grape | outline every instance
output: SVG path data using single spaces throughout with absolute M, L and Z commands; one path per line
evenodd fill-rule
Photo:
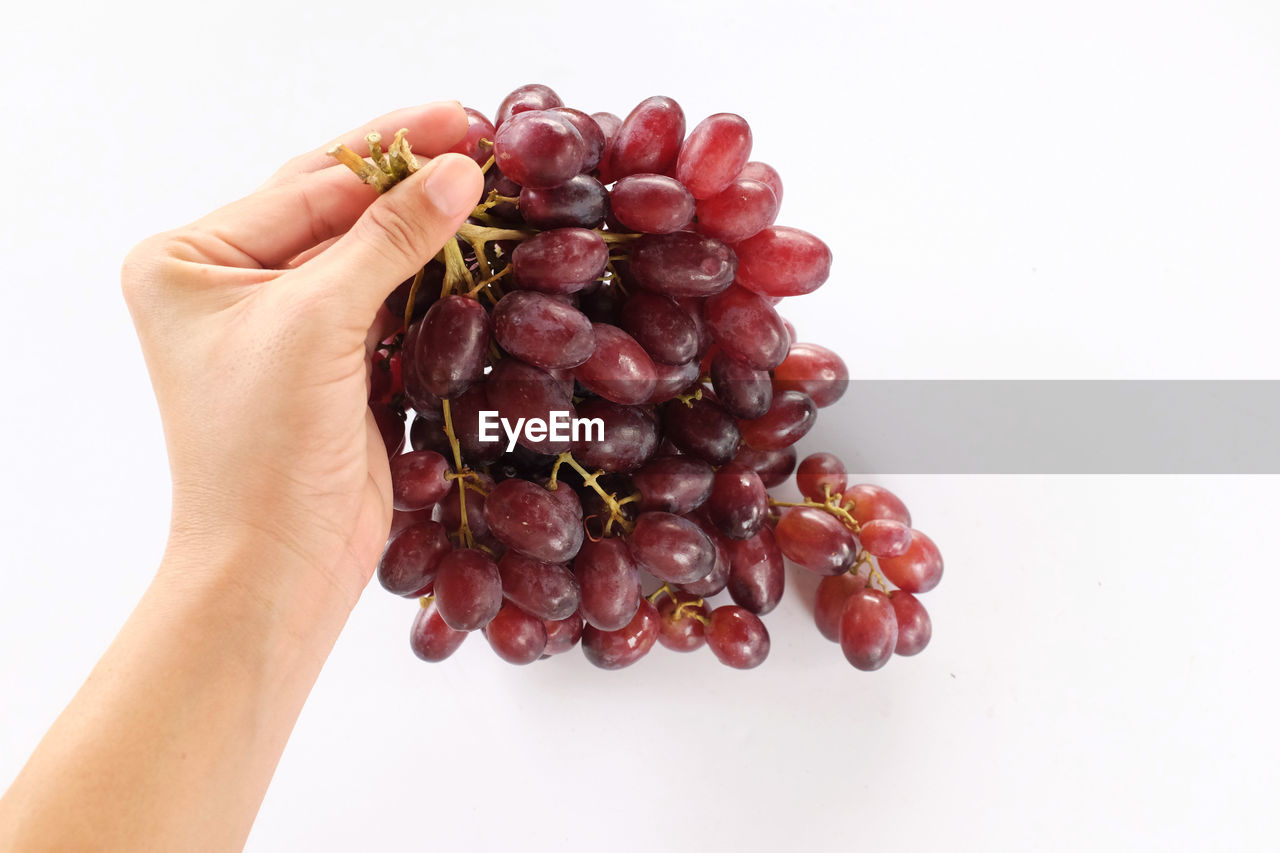
M 612 279 L 608 281 L 592 281 L 576 294 L 579 309 L 593 322 L 619 326 L 622 305 L 625 299 L 622 289 Z
M 609 670 L 621 669 L 634 663 L 647 654 L 657 640 L 659 618 L 656 607 L 642 598 L 635 615 L 624 627 L 613 631 L 606 631 L 589 624 L 583 629 L 582 645 L 585 656 L 595 666 Z
M 842 495 L 843 503 L 860 526 L 864 525 L 875 519 L 885 519 L 897 521 L 907 526 L 911 525 L 911 516 L 904 503 L 888 489 L 870 484 L 860 484 L 847 488 Z
M 674 164 L 684 137 L 685 121 L 683 110 L 672 98 L 656 96 L 642 101 L 622 122 L 613 140 L 608 169 L 615 180 L 630 175 L 640 173 L 665 174 Z
M 504 481 L 494 486 L 487 496 L 484 507 L 484 515 L 490 531 L 507 546 L 528 556 L 548 562 L 565 562 L 577 554 L 583 542 L 584 532 L 579 519 L 556 497 L 540 486 L 525 480 L 514 479 Z
M 704 297 L 723 291 L 733 283 L 738 261 L 733 249 L 712 237 L 689 231 L 679 231 L 669 234 L 645 234 L 631 244 L 629 269 L 641 287 L 672 297 Z
M 742 421 L 738 424 L 742 441 L 755 448 L 765 450 L 776 450 L 793 444 L 805 435 L 815 423 L 816 409 L 811 399 L 803 393 L 792 391 L 776 392 L 769 411 L 760 418 Z
M 709 610 L 699 597 L 681 593 L 676 593 L 675 597 L 664 596 L 656 606 L 659 619 L 657 640 L 664 646 L 675 651 L 684 652 L 693 651 L 705 645 L 704 620 L 709 619 Z
M 654 453 L 658 444 L 658 428 L 654 419 L 637 407 L 622 406 L 602 399 L 594 399 L 583 403 L 577 410 L 580 418 L 599 418 L 603 423 L 603 439 L 598 441 L 596 432 L 583 430 L 583 440 L 573 444 L 571 449 L 576 459 L 589 469 L 611 472 L 630 472 L 643 465 Z
M 427 313 L 417 336 L 411 359 L 425 389 L 439 398 L 455 398 L 483 377 L 491 326 L 488 314 L 477 300 L 458 295 L 450 295 L 436 302 Z
M 523 187 L 547 188 L 560 185 L 579 173 L 587 154 L 587 145 L 573 124 L 561 117 L 542 111 L 530 111 L 501 124 L 495 135 L 494 148 L 495 163 L 504 174 Z
M 493 411 L 496 407 L 489 401 L 487 382 L 474 385 L 451 403 L 451 415 L 456 437 L 459 443 L 463 458 L 466 462 L 477 465 L 482 465 L 494 461 L 502 454 L 505 443 L 501 441 L 486 442 L 480 441 L 480 411 Z M 443 435 L 443 422 L 438 427 Z
M 707 535 L 692 522 L 674 514 L 654 511 L 641 514 L 628 539 L 628 546 L 637 566 L 664 582 L 687 583 L 706 577 L 715 566 L 715 549 Z
M 482 166 L 487 162 L 492 155 L 492 144 L 495 138 L 496 130 L 494 125 L 483 113 L 471 108 L 465 108 L 468 121 L 468 128 L 464 138 L 448 151 L 466 155 Z M 482 139 L 486 140 L 491 144 L 485 147 L 479 143 Z
M 705 298 L 699 297 L 683 297 L 676 300 L 679 305 L 685 310 L 692 320 L 698 335 L 698 352 L 705 354 L 714 346 L 714 340 L 710 330 L 703 316 L 703 307 L 705 303 Z
M 738 449 L 740 438 L 738 425 L 730 414 L 716 402 L 705 398 L 691 401 L 690 405 L 680 401 L 672 401 L 661 406 L 663 431 L 665 436 L 682 451 L 698 457 L 714 465 L 722 465 L 732 460 Z
M 739 260 L 737 281 L 743 286 L 762 295 L 780 297 L 802 295 L 814 291 L 826 281 L 830 271 L 831 253 L 826 244 L 812 234 L 798 229 L 781 226 L 770 226 L 734 246 Z
M 866 551 L 877 558 L 888 558 L 901 556 L 907 552 L 912 540 L 912 531 L 908 526 L 897 521 L 886 519 L 874 519 L 860 526 L 858 537 Z
M 648 401 L 651 405 L 666 402 L 682 394 L 695 384 L 700 376 L 700 368 L 696 359 L 683 364 L 671 365 L 655 362 L 656 383 Z
M 753 180 L 765 183 L 773 192 L 780 207 L 783 197 L 783 185 L 779 173 L 772 167 L 765 163 L 757 161 L 751 161 L 746 164 L 738 175 L 739 179 Z
M 405 442 L 405 424 L 403 411 L 391 406 L 380 404 L 374 404 L 370 409 L 389 459 L 394 458 L 403 449 Z
M 502 591 L 499 571 L 496 563 L 485 553 L 472 549 L 456 549 L 440 558 L 433 587 L 433 594 L 441 617 L 449 627 L 459 631 L 471 631 L 482 627 L 489 622 L 502 606 Z
M 797 454 L 793 445 L 779 450 L 760 450 L 742 445 L 733 461 L 751 468 L 759 474 L 766 488 L 772 488 L 784 484 L 795 469 Z
M 600 182 L 607 185 L 614 182 L 615 178 L 609 166 L 613 145 L 623 120 L 616 115 L 608 112 L 599 112 L 591 114 L 591 116 L 603 133 L 605 142 L 603 153 L 597 170 Z
M 704 308 L 704 317 L 715 340 L 723 351 L 747 365 L 760 370 L 771 370 L 782 362 L 788 354 L 789 337 L 782 320 L 772 306 L 758 295 L 739 286 L 732 286 L 724 291 L 707 299 Z
M 572 567 L 579 582 L 581 599 L 580 612 L 586 623 L 602 631 L 612 631 L 623 627 L 634 617 L 642 597 L 637 567 L 626 544 L 618 538 L 608 538 L 597 541 L 586 541 Z
M 393 509 L 392 520 L 388 537 L 388 542 L 403 530 L 415 524 L 427 521 L 432 521 L 435 513 L 435 505 L 421 510 L 411 511 L 399 511 Z
M 857 555 L 857 543 L 853 534 L 839 519 L 822 509 L 809 507 L 796 507 L 785 510 L 775 530 L 778 547 L 787 558 L 808 569 L 822 575 L 835 575 L 848 570 L 853 564 Z
M 563 620 L 543 622 L 548 637 L 543 655 L 553 655 L 565 652 L 577 645 L 583 632 L 584 623 L 580 614 L 576 612 Z
M 690 134 L 679 151 L 676 167 L 676 178 L 689 189 L 694 198 L 701 199 L 709 198 L 726 188 L 747 163 L 752 145 L 752 137 L 749 125 L 740 115 L 720 113 L 708 117 L 698 124 Z
M 592 117 L 581 111 L 566 107 L 556 107 L 548 110 L 548 113 L 568 122 L 580 135 L 584 143 L 584 154 L 579 170 L 583 172 L 592 170 L 599 164 L 605 148 L 605 136 L 603 130 Z
M 578 610 L 580 598 L 579 586 L 576 576 L 564 564 L 541 561 L 510 550 L 498 563 L 504 596 L 523 610 L 542 620 L 554 621 L 566 618 Z
M 710 597 L 723 591 L 727 585 L 731 567 L 728 547 L 729 541 L 702 512 L 697 512 L 687 517 L 704 532 L 712 543 L 715 551 L 715 562 L 711 571 L 707 576 L 691 582 L 672 585 L 681 592 L 702 597 Z
M 848 369 L 843 360 L 835 353 L 824 347 L 809 343 L 797 343 L 792 345 L 786 358 L 774 370 L 774 391 L 792 390 L 802 392 L 810 396 L 819 408 L 829 406 L 841 398 L 847 390 L 849 379 Z
M 446 475 L 450 473 L 449 462 L 439 453 L 428 450 L 410 452 L 393 457 L 390 461 L 393 501 L 394 508 L 403 511 L 419 510 L 438 503 L 447 493 L 450 483 Z
M 485 175 L 484 196 L 487 198 L 491 191 L 508 198 L 518 198 L 522 191 L 522 187 L 503 174 L 498 167 L 492 166 Z M 522 218 L 519 212 L 517 203 L 504 201 L 493 206 L 488 209 L 489 215 L 503 221 L 516 223 L 520 222 Z M 504 254 L 509 253 L 509 249 L 503 247 Z
M 839 641 L 846 658 L 855 668 L 866 671 L 878 670 L 886 664 L 892 655 L 897 643 L 898 627 L 894 609 L 889 598 L 885 593 L 869 588 L 851 594 L 842 612 L 839 628 Z
M 489 623 L 483 628 L 483 632 L 491 647 L 502 660 L 515 665 L 524 665 L 534 662 L 542 656 L 547 644 L 547 630 L 542 620 L 526 612 L 511 601 L 507 601 Z
M 768 495 L 759 476 L 753 469 L 730 462 L 719 469 L 715 475 L 711 494 L 705 505 L 707 515 L 719 530 L 731 540 L 744 540 L 756 535 L 763 525 L 768 512 Z
M 382 586 L 393 594 L 409 597 L 422 596 L 434 581 L 439 562 L 452 548 L 444 526 L 428 519 L 420 521 L 403 529 L 388 541 L 378 566 L 377 575 Z
M 494 337 L 502 348 L 523 361 L 544 369 L 575 367 L 585 362 L 593 352 L 595 343 L 591 322 L 581 311 L 546 294 L 530 291 L 514 291 L 502 297 L 493 310 L 492 316 Z
M 414 309 L 411 321 L 419 321 L 439 296 L 445 275 L 445 266 L 441 261 L 431 260 L 422 269 L 423 277 L 414 300 Z M 403 282 L 386 298 L 385 304 L 392 317 L 402 319 L 405 315 L 409 296 L 416 275 L 410 277 Z M 406 341 L 405 350 L 410 351 Z
M 577 417 L 569 394 L 562 385 L 545 371 L 514 358 L 508 358 L 500 361 L 492 370 L 485 385 L 489 402 L 501 418 L 515 424 L 521 420 L 540 419 L 550 425 L 552 412 L 565 412 L 570 419 Z M 544 435 L 531 434 L 527 429 L 520 429 L 517 438 L 519 444 L 539 453 L 549 454 L 562 453 L 570 448 L 570 439 L 553 439 L 549 428 Z M 490 431 L 499 435 L 497 442 L 505 444 L 507 440 L 502 428 Z M 562 432 L 566 436 L 571 434 L 566 423 Z
M 425 661 L 432 662 L 440 662 L 452 655 L 467 637 L 467 632 L 453 629 L 442 619 L 434 602 L 430 602 L 425 606 L 419 608 L 411 628 L 410 645 L 416 656 Z
M 624 331 L 614 326 L 596 323 L 593 327 L 595 335 L 595 348 L 592 355 L 586 362 L 574 369 L 574 376 L 583 386 L 604 398 L 623 405 L 634 405 L 646 402 L 656 387 L 657 377 L 653 361 L 638 342 Z
M 907 592 L 918 594 L 930 591 L 940 582 L 943 571 L 943 561 L 938 548 L 930 538 L 920 531 L 911 529 L 909 547 L 901 556 L 882 558 L 878 559 L 879 567 L 884 576 L 896 586 Z
M 932 634 L 931 620 L 925 608 L 916 596 L 906 591 L 899 589 L 891 592 L 889 596 L 897 622 L 898 632 L 894 653 L 903 656 L 912 656 L 918 654 L 927 646 Z
M 571 487 L 557 483 L 554 487 L 547 485 L 546 487 L 549 494 L 559 502 L 568 511 L 581 521 L 584 513 L 582 504 L 578 495 Z M 553 465 L 554 465 L 554 457 L 550 457 Z
M 586 175 L 577 175 L 564 183 L 550 188 L 521 188 L 517 208 L 527 224 L 540 229 L 553 229 L 563 227 L 595 228 L 603 224 L 609 211 L 609 193 L 597 179 Z
M 721 405 L 732 415 L 737 418 L 751 419 L 763 416 L 771 407 L 773 390 L 769 373 L 746 365 L 723 352 L 718 352 L 712 360 L 710 367 L 711 384 Z
M 710 621 L 705 630 L 707 645 L 722 664 L 739 669 L 751 669 L 761 664 L 769 654 L 770 640 L 768 632 L 760 618 L 743 607 L 732 605 L 724 605 L 714 609 L 710 615 Z
M 645 511 L 662 511 L 680 515 L 690 512 L 703 504 L 711 494 L 715 471 L 706 461 L 690 456 L 664 456 L 651 459 L 632 475 L 632 482 L 641 496 L 638 507 Z
M 755 235 L 775 221 L 778 211 L 778 201 L 772 190 L 762 182 L 740 178 L 731 182 L 725 189 L 696 203 L 697 228 L 699 232 L 730 244 L 735 244 Z
M 608 262 L 609 249 L 600 235 L 588 229 L 569 227 L 543 231 L 520 243 L 512 254 L 511 263 L 518 285 L 522 288 L 560 294 L 576 292 L 603 274 Z
M 692 221 L 695 210 L 695 199 L 679 181 L 661 174 L 634 174 L 620 179 L 615 183 L 610 197 L 612 213 L 620 224 L 631 231 L 654 234 L 662 234 L 680 231 Z
M 495 123 L 499 127 L 514 115 L 521 112 L 551 109 L 563 106 L 563 101 L 551 88 L 542 84 L 527 84 L 519 87 L 504 97 L 496 113 Z
M 823 577 L 817 586 L 814 609 L 815 623 L 823 637 L 833 642 L 839 642 L 839 627 L 845 604 L 852 595 L 864 589 L 867 584 L 866 576 L 850 572 L 846 572 L 838 575 Z
M 393 352 L 380 348 L 373 353 L 370 368 L 370 391 L 368 399 L 370 403 L 391 404 L 394 397 L 403 393 L 402 355 L 398 350 Z
M 631 295 L 624 304 L 620 316 L 620 325 L 641 345 L 654 361 L 672 365 L 682 365 L 696 358 L 698 354 L 698 330 L 689 314 L 674 300 L 656 293 L 640 290 Z
M 483 538 L 489 535 L 488 525 L 484 518 L 485 493 L 468 485 L 465 497 L 468 527 L 477 538 Z M 461 519 L 459 493 L 461 480 L 454 480 L 447 495 L 440 503 L 440 521 L 450 532 L 460 529 Z M 481 476 L 482 489 L 492 488 L 493 480 Z
M 785 566 L 782 553 L 777 544 L 773 532 L 767 527 L 762 527 L 753 537 L 743 540 L 730 540 L 726 542 L 730 565 L 727 587 L 731 597 L 735 603 L 758 615 L 763 615 L 773 610 L 782 598 L 785 586 Z
M 828 495 L 841 495 L 847 487 L 847 473 L 843 462 L 834 454 L 826 452 L 812 454 L 801 461 L 796 471 L 796 482 L 801 494 L 812 501 L 825 502 Z

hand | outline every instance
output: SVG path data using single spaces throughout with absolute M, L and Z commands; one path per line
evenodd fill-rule
M 481 198 L 484 178 L 473 160 L 458 154 L 440 155 L 382 197 L 325 154 L 327 146 L 291 161 L 255 193 L 185 227 L 147 239 L 132 251 L 123 268 L 123 287 L 152 378 L 164 426 L 173 482 L 171 536 L 165 564 L 193 572 L 223 562 L 209 558 L 233 551 L 250 559 L 275 590 L 338 592 L 350 607 L 367 583 L 390 527 L 391 503 L 387 455 L 367 404 L 370 348 L 392 325 L 384 309 L 381 329 L 374 324 L 385 296 L 438 252 Z M 419 158 L 439 155 L 464 137 L 468 119 L 459 104 L 443 102 L 391 113 L 337 139 L 365 154 L 364 134 L 376 129 L 387 139 L 404 126 Z

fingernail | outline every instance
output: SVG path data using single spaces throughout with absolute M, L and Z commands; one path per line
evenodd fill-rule
M 434 167 L 426 177 L 424 189 L 430 203 L 441 213 L 451 217 L 472 209 L 478 202 L 474 188 L 475 183 L 472 174 L 476 169 L 474 161 L 464 155 L 454 154 L 445 154 L 437 158 Z

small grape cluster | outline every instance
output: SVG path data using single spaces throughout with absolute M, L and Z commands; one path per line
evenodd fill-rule
M 590 662 L 607 670 L 630 666 L 658 643 L 681 652 L 707 646 L 724 665 L 747 669 L 765 660 L 771 643 L 762 619 L 783 596 L 786 558 L 820 574 L 818 626 L 841 641 L 853 665 L 874 670 L 888 654 L 917 652 L 928 639 L 928 619 L 912 595 L 936 584 L 942 565 L 931 542 L 913 529 L 900 501 L 876 486 L 845 487 L 843 468 L 827 453 L 806 459 L 797 473 L 806 502 L 787 505 L 768 496 L 796 470 L 795 444 L 848 386 L 848 367 L 832 350 L 799 340 L 774 306 L 783 298 L 813 292 L 829 277 L 831 250 L 811 233 L 774 224 L 782 198 L 782 179 L 768 164 L 750 161 L 752 131 L 737 114 L 713 114 L 686 135 L 683 109 L 669 97 L 649 97 L 624 118 L 569 109 L 546 85 L 526 85 L 504 98 L 493 121 L 469 108 L 469 132 L 453 151 L 470 156 L 485 170 L 485 190 L 472 215 L 437 257 L 388 297 L 387 306 L 404 324 L 375 351 L 369 403 L 390 455 L 395 515 L 377 576 L 386 590 L 421 601 L 411 632 L 411 647 L 422 660 L 445 660 L 476 630 L 503 660 L 521 665 L 580 646 Z M 383 192 L 420 167 L 402 131 L 386 151 L 371 133 L 367 159 L 342 145 L 331 153 Z M 549 423 L 557 413 L 599 424 L 599 432 L 513 431 L 511 443 L 486 436 L 485 417 L 493 413 L 505 423 Z M 712 607 L 706 600 L 724 590 L 734 602 Z

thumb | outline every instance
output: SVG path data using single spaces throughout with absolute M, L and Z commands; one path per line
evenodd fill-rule
M 387 295 L 429 261 L 452 236 L 478 203 L 483 192 L 484 177 L 475 162 L 465 155 L 448 153 L 439 156 L 371 203 L 352 228 L 308 267 L 323 279 L 323 287 L 334 289 L 333 296 L 348 304 L 363 318 L 372 318 Z

